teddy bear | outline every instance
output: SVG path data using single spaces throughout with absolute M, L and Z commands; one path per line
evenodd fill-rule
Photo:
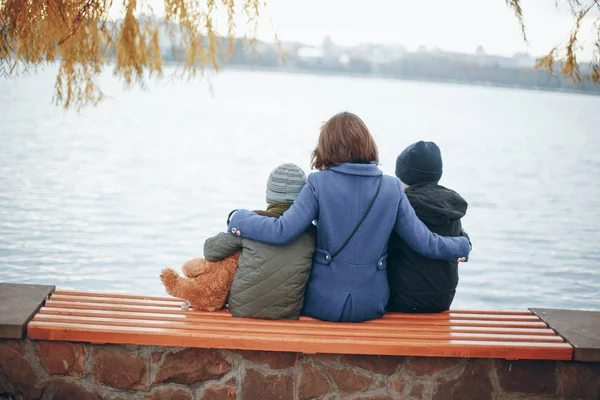
M 182 270 L 185 277 L 181 277 L 175 270 L 168 268 L 162 270 L 160 276 L 161 280 L 165 287 L 168 294 L 186 301 L 187 302 L 182 304 L 182 308 L 186 308 L 190 306 L 195 310 L 206 311 L 215 311 L 223 308 L 225 304 L 233 279 L 235 273 L 238 267 L 239 251 L 238 251 L 220 261 L 210 262 L 202 258 L 195 258 L 190 260 L 183 265 Z

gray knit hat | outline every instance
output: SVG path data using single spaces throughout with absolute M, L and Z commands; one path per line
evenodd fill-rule
M 302 169 L 296 165 L 291 163 L 286 163 L 277 167 L 271 172 L 267 183 L 266 196 L 267 203 L 282 202 L 286 202 L 290 203 L 294 201 L 300 192 L 307 180 L 306 175 Z

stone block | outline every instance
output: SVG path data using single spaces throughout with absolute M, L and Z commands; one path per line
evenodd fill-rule
M 154 380 L 154 383 L 175 383 L 190 386 L 196 383 L 220 378 L 227 374 L 231 369 L 231 365 L 221 353 L 212 349 L 188 348 L 176 353 L 168 353 Z
M 338 369 L 328 366 L 327 365 L 326 371 L 335 383 L 338 389 L 343 396 L 347 396 L 365 390 L 374 382 L 373 378 L 365 375 L 359 374 L 349 369 Z
M 39 380 L 34 370 L 26 358 L 26 351 L 25 342 L 14 340 L 0 340 L 0 376 L 3 371 L 4 375 L 0 380 L 5 391 L 9 392 L 17 396 L 20 396 L 26 399 L 37 399 L 42 395 L 44 382 Z
M 317 367 L 310 363 L 305 363 L 303 367 L 298 386 L 298 396 L 299 400 L 308 400 L 317 399 L 328 393 L 331 389 L 329 381 L 322 371 Z
M 70 400 L 74 399 L 81 400 L 102 400 L 102 396 L 96 391 L 89 391 L 75 382 L 72 382 L 60 380 L 56 380 L 51 382 L 48 388 L 50 395 L 44 397 L 54 400 Z
M 353 397 L 354 400 L 395 400 L 395 397 L 392 396 L 388 394 L 367 394 L 357 397 Z
M 242 384 L 241 400 L 292 400 L 293 398 L 293 383 L 292 376 L 287 374 L 269 375 L 262 374 L 261 372 L 251 369 L 247 369 L 244 380 Z
M 364 369 L 371 372 L 388 376 L 394 374 L 397 370 L 404 362 L 405 358 L 401 357 L 368 355 L 342 355 L 340 362 L 343 364 L 354 366 Z
M 3 374 L 1 366 L 0 367 L 0 400 L 4 399 L 1 395 L 6 394 L 7 397 L 11 389 L 10 386 L 11 386 L 9 382 L 8 383 L 8 378 Z
M 327 354 L 323 353 L 321 354 L 317 354 L 309 355 L 305 356 L 311 358 L 314 360 L 323 363 L 331 363 L 336 361 L 337 359 L 337 355 L 335 354 Z
M 553 394 L 557 392 L 556 371 L 557 362 L 553 361 L 521 360 L 517 361 L 496 360 L 496 369 L 499 380 L 500 386 L 504 392 L 526 393 L 547 394 Z
M 433 394 L 433 400 L 444 400 L 448 399 L 459 400 L 492 400 L 494 397 L 492 383 L 490 377 L 491 365 L 489 360 L 469 360 L 463 372 L 458 378 L 448 381 L 444 381 L 438 382 L 438 385 Z
M 432 376 L 439 372 L 455 368 L 464 360 L 459 358 L 426 357 L 415 357 L 413 358 L 408 358 L 405 364 L 405 368 L 417 376 Z
M 236 398 L 236 388 L 232 385 L 215 384 L 205 389 L 203 394 L 200 398 L 200 400 L 217 400 L 232 399 Z
M 187 391 L 183 389 L 171 388 L 160 388 L 155 390 L 145 398 L 147 400 L 192 400 L 192 395 Z
M 425 387 L 423 384 L 419 383 L 414 383 L 411 388 L 410 392 L 410 396 L 419 399 L 423 399 L 424 397 Z
M 249 351 L 239 350 L 234 352 L 250 362 L 266 366 L 272 369 L 279 370 L 293 367 L 298 358 L 298 353 L 265 351 Z
M 391 385 L 393 390 L 398 393 L 402 393 L 404 390 L 406 385 L 405 380 L 401 376 L 397 376 L 391 380 Z
M 38 354 L 45 368 L 50 374 L 61 375 L 68 375 L 74 377 L 80 377 L 85 371 L 85 361 L 87 353 L 85 345 L 81 344 L 73 344 L 68 342 L 50 341 L 42 341 L 37 343 L 38 349 Z
M 116 389 L 133 390 L 144 390 L 148 389 L 148 375 L 149 363 L 147 359 L 125 351 L 119 347 L 95 349 L 93 353 L 93 372 L 96 383 L 106 385 Z
M 18 284 L 0 283 L 0 338 L 13 339 L 20 339 L 25 337 L 25 330 L 28 323 L 39 310 L 47 296 L 48 296 L 55 290 L 55 286 Z
M 600 399 L 600 363 L 590 363 L 566 362 L 562 366 L 561 377 L 562 395 L 568 398 Z
M 555 395 L 550 395 L 528 394 L 509 394 L 499 393 L 495 398 L 495 400 L 562 400 L 564 399 Z M 581 400 L 580 398 L 576 400 Z

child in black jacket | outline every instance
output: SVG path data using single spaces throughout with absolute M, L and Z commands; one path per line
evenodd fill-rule
M 415 253 L 397 234 L 392 233 L 389 241 L 387 270 L 390 289 L 390 298 L 387 311 L 419 313 L 434 313 L 448 310 L 453 300 L 458 282 L 458 263 L 428 259 Z M 442 174 L 442 161 L 440 149 L 435 143 L 421 141 L 407 147 L 397 158 L 396 175 L 404 185 L 406 194 L 418 217 L 431 231 L 443 236 L 466 236 L 462 228 L 460 219 L 465 215 L 468 204 L 459 194 L 438 184 Z

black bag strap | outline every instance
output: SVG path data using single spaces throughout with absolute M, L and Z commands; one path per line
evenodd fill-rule
M 380 175 L 378 186 L 375 194 L 370 204 L 366 210 L 364 214 L 352 232 L 342 245 L 336 252 L 331 255 L 331 259 L 338 255 L 346 246 L 350 241 L 364 221 L 369 213 L 374 203 L 377 198 L 381 188 L 382 183 L 383 175 Z

